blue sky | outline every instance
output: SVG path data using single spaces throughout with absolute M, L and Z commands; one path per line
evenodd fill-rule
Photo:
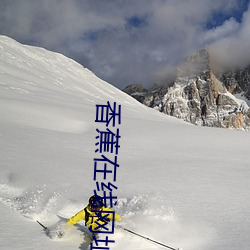
M 206 47 L 210 48 L 217 60 L 224 64 L 245 64 L 250 63 L 248 52 L 250 48 L 250 19 L 249 0 L 153 0 L 70 0 L 46 0 L 42 1 L 24 0 L 0 0 L 0 34 L 9 36 L 20 42 L 38 46 L 62 53 L 76 60 L 91 70 L 101 78 L 120 88 L 132 83 L 141 83 L 148 87 L 157 82 L 165 82 L 168 78 L 171 71 L 185 58 L 200 49 Z
M 236 21 L 240 23 L 242 22 L 243 14 L 247 11 L 249 3 L 249 0 L 241 0 L 237 2 L 237 7 L 232 9 L 229 13 L 224 13 L 223 10 L 224 9 L 215 11 L 211 14 L 211 18 L 207 21 L 206 28 L 209 29 L 216 28 L 217 26 L 221 26 L 226 21 L 224 20 L 228 20 L 233 17 Z

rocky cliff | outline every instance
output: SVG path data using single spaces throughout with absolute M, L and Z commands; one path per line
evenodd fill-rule
M 155 87 L 149 90 L 145 90 L 141 85 L 129 85 L 124 91 L 131 95 L 139 101 L 148 106 L 156 109 L 168 115 L 174 116 L 197 125 L 216 127 L 243 129 L 250 128 L 250 109 L 245 100 L 237 98 L 234 94 L 246 98 L 250 98 L 250 68 L 242 69 L 215 74 L 211 66 L 209 52 L 204 49 L 187 59 L 177 70 L 177 75 L 175 80 L 171 86 L 161 86 Z

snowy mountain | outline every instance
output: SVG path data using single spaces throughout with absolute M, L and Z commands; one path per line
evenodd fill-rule
M 219 80 L 223 82 L 230 93 L 237 94 L 241 96 L 241 98 L 244 97 L 246 98 L 248 103 L 250 103 L 250 66 L 247 66 L 249 67 L 235 69 L 227 70 L 226 69 L 223 73 L 219 72 L 216 74 Z
M 139 101 L 148 106 L 156 109 L 163 113 L 173 116 L 194 124 L 212 127 L 232 128 L 241 129 L 249 129 L 250 125 L 250 110 L 248 105 L 249 101 L 246 97 L 249 97 L 249 69 L 233 71 L 228 71 L 223 73 L 214 71 L 209 52 L 204 49 L 188 58 L 177 70 L 177 76 L 174 82 L 171 86 L 158 86 L 148 91 L 132 90 L 133 85 L 128 87 L 123 91 L 131 95 Z
M 118 157 L 117 182 L 118 205 L 114 209 L 123 217 L 122 226 L 150 238 L 175 248 L 180 247 L 186 250 L 233 250 L 237 249 L 248 250 L 250 245 L 249 234 L 250 203 L 249 134 L 241 131 L 216 129 L 194 126 L 142 105 L 131 97 L 98 78 L 91 72 L 65 56 L 39 48 L 22 45 L 8 37 L 0 36 L 0 203 L 1 221 L 0 248 L 6 250 L 21 249 L 80 249 L 84 250 L 89 249 L 89 243 L 84 236 L 86 229 L 83 222 L 78 225 L 66 230 L 63 239 L 49 239 L 35 220 L 39 220 L 52 229 L 59 223 L 63 224 L 58 215 L 69 218 L 85 206 L 96 185 L 93 179 L 97 129 L 107 130 L 105 124 L 96 123 L 96 105 L 116 102 L 121 106 L 120 145 Z M 109 249 L 135 250 L 140 249 L 148 250 L 165 248 L 120 229 L 116 229 L 111 239 L 116 241 Z

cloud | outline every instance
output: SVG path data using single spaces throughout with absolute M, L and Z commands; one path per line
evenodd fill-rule
M 170 0 L 126 0 L 104 0 L 51 0 L 37 1 L 29 0 L 15 1 L 1 0 L 0 5 L 0 33 L 13 37 L 19 41 L 44 47 L 48 49 L 60 52 L 78 61 L 102 78 L 121 88 L 131 83 L 142 83 L 147 87 L 157 81 L 166 79 L 166 73 L 187 56 L 199 49 L 213 44 L 214 51 L 221 51 L 222 46 L 235 47 L 239 38 L 244 44 L 244 39 L 250 38 L 247 23 L 249 19 L 245 13 L 242 23 L 232 17 L 235 10 L 239 10 L 239 1 L 235 0 L 199 0 L 184 0 L 180 1 Z M 216 12 L 228 18 L 222 23 L 209 30 L 206 27 L 213 17 Z M 237 39 L 232 34 L 237 34 Z M 246 44 L 242 47 L 247 48 Z
M 210 44 L 214 42 L 218 41 L 226 37 L 230 36 L 238 31 L 240 27 L 240 25 L 233 17 L 228 20 L 227 21 L 226 19 L 222 25 L 212 29 L 204 31 L 204 32 L 200 39 L 200 43 L 203 44 Z
M 244 13 L 241 23 L 238 23 L 238 27 L 228 34 L 220 39 L 215 40 L 214 42 L 210 44 L 210 50 L 213 54 L 217 63 L 225 66 L 226 67 L 244 67 L 250 64 L 250 57 L 249 53 L 250 49 L 250 9 Z M 227 29 L 226 24 L 219 28 L 221 29 Z

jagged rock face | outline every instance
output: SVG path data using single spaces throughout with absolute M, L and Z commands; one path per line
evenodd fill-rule
M 136 93 L 136 92 L 141 93 L 147 91 L 143 86 L 142 84 L 132 84 L 126 87 L 125 88 L 123 91 L 128 94 L 130 95 Z
M 144 95 L 145 95 L 147 91 L 143 86 L 144 85 L 138 84 L 132 84 L 130 85 L 129 85 L 123 89 L 124 92 L 132 96 L 137 100 L 138 100 L 138 101 L 143 103 L 144 99 L 145 99 Z
M 187 79 L 183 78 L 176 81 L 173 87 L 169 88 L 162 101 L 163 112 L 169 115 L 177 117 L 194 124 L 215 127 L 238 128 L 246 128 L 249 126 L 248 115 L 248 107 L 244 102 L 240 103 L 236 98 L 228 92 L 226 90 L 220 82 L 212 80 L 212 77 L 205 80 L 200 78 Z
M 238 100 L 227 90 L 230 86 L 223 83 L 217 79 L 210 67 L 209 62 L 209 54 L 206 50 L 202 50 L 190 58 L 184 63 L 184 70 L 181 68 L 174 84 L 164 96 L 162 104 L 164 113 L 177 117 L 194 124 L 207 126 L 218 127 L 235 128 L 240 129 L 249 127 L 249 108 L 245 102 Z
M 140 101 L 146 105 L 169 115 L 179 118 L 197 125 L 216 127 L 243 129 L 248 129 L 250 126 L 250 110 L 247 104 L 243 101 L 236 98 L 230 93 L 236 93 L 236 87 L 242 91 L 241 86 L 249 84 L 249 72 L 241 72 L 234 75 L 243 75 L 245 80 L 242 81 L 242 78 L 235 78 L 238 84 L 233 84 L 232 77 L 228 72 L 227 75 L 220 75 L 223 79 L 232 79 L 225 84 L 217 78 L 211 69 L 209 63 L 209 54 L 206 50 L 202 50 L 186 60 L 182 66 L 178 70 L 177 78 L 171 87 L 167 87 L 155 88 L 149 91 L 140 93 L 141 97 Z
M 225 72 L 221 74 L 218 74 L 218 79 L 219 79 L 224 83 L 227 88 L 229 92 L 234 94 L 237 93 L 242 93 L 249 101 L 250 99 L 250 66 L 249 66 L 244 69 L 230 70 L 232 71 Z

